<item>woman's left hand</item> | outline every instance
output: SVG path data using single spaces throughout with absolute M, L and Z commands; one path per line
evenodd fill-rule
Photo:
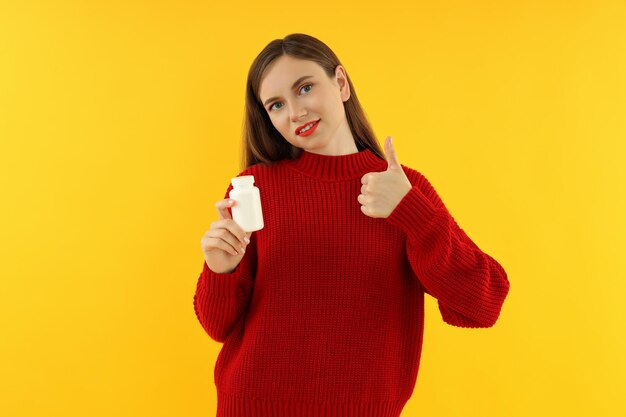
M 362 186 L 361 193 L 357 199 L 361 206 L 361 210 L 365 215 L 375 218 L 384 218 L 388 217 L 403 198 L 410 190 L 413 187 L 397 159 L 391 140 L 391 136 L 388 136 L 385 141 L 385 151 L 388 164 L 388 170 L 381 172 L 371 172 L 364 175 L 361 179 Z

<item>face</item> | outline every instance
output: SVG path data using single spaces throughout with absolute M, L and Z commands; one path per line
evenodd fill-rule
M 315 153 L 329 155 L 339 155 L 358 152 L 346 118 L 343 102 L 349 100 L 350 92 L 344 68 L 340 65 L 336 67 L 334 77 L 329 78 L 321 67 L 316 62 L 295 58 L 288 55 L 283 55 L 271 64 L 261 82 L 259 93 L 261 102 L 274 126 L 286 140 L 294 146 Z M 318 123 L 307 131 L 299 133 L 300 128 L 312 122 Z

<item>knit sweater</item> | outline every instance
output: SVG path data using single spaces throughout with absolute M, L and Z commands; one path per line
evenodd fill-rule
M 510 288 L 506 273 L 498 262 L 480 249 L 457 224 L 427 179 L 414 169 L 401 165 L 412 186 L 387 218 L 373 218 L 362 213 L 358 199 L 363 174 L 387 170 L 387 162 L 367 149 L 352 154 L 332 156 L 303 151 L 299 158 L 268 164 L 255 164 L 238 175 L 253 175 L 261 196 L 264 228 L 253 233 L 241 261 L 231 273 L 213 273 L 204 261 L 193 301 L 196 316 L 209 337 L 223 344 L 214 368 L 218 417 L 399 417 L 415 386 L 421 355 L 424 317 L 424 292 L 437 299 L 443 321 L 454 326 L 473 328 L 494 326 Z M 228 185 L 225 198 L 233 187 Z

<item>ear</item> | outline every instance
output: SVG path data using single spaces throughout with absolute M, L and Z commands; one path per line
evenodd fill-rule
M 344 68 L 342 65 L 338 65 L 335 69 L 335 74 L 338 84 L 340 88 L 340 93 L 342 101 L 347 101 L 350 97 L 350 90 L 348 81 L 346 73 Z

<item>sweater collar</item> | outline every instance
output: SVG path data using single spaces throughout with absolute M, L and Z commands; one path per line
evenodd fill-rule
M 387 163 L 370 150 L 365 148 L 360 151 L 355 153 L 342 155 L 325 155 L 309 152 L 303 149 L 299 157 L 288 161 L 289 166 L 303 174 L 323 180 L 332 181 L 348 180 L 362 177 L 365 173 L 372 172 L 377 172 L 386 169 Z

